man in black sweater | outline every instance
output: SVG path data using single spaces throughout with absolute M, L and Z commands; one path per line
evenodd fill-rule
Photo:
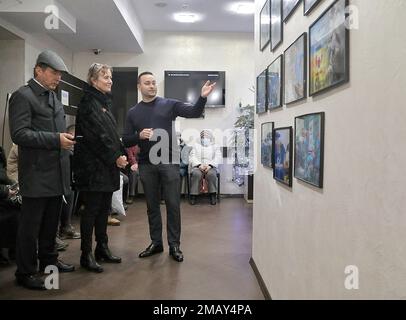
M 208 97 L 213 90 L 215 83 L 206 82 L 202 88 L 201 95 L 195 105 L 184 103 L 176 100 L 157 97 L 157 91 L 156 80 L 151 72 L 144 72 L 138 76 L 138 88 L 142 95 L 142 101 L 128 111 L 123 138 L 124 143 L 126 147 L 137 145 L 140 147 L 139 160 L 139 172 L 147 203 L 151 243 L 148 248 L 139 254 L 140 259 L 163 251 L 162 232 L 162 221 L 160 209 L 160 185 L 163 185 L 163 196 L 166 204 L 167 214 L 167 233 L 169 248 L 169 254 L 178 262 L 183 261 L 183 254 L 180 248 L 181 221 L 180 214 L 180 174 L 179 167 L 180 157 L 176 139 L 174 123 L 176 117 L 197 118 L 201 116 Z

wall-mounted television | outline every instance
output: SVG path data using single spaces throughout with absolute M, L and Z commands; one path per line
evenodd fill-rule
M 67 115 L 76 116 L 77 108 L 80 102 L 83 95 L 83 90 L 86 83 L 80 79 L 70 74 L 66 73 L 62 73 L 61 80 L 56 90 L 57 96 L 64 106 L 65 112 Z
M 196 102 L 201 93 L 201 88 L 208 79 L 212 82 L 216 82 L 215 88 L 208 98 L 206 105 L 206 108 L 220 108 L 225 107 L 225 71 L 165 71 L 165 81 L 164 85 L 165 91 L 165 97 L 175 99 L 193 104 Z

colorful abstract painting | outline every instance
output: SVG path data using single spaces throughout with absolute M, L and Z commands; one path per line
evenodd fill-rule
M 295 120 L 295 163 L 294 174 L 296 178 L 322 189 L 323 183 L 323 166 L 324 144 L 324 113 L 315 113 L 296 117 Z

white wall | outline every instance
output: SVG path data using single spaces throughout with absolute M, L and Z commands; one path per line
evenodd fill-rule
M 143 54 L 139 55 L 112 53 L 103 53 L 98 56 L 87 53 L 74 54 L 73 71 L 76 76 L 85 79 L 88 68 L 92 62 L 101 62 L 109 64 L 115 67 L 139 67 L 139 72 L 148 71 L 153 72 L 157 78 L 159 94 L 163 96 L 164 88 L 164 70 L 213 70 L 226 71 L 226 109 L 206 110 L 206 116 L 204 120 L 198 119 L 184 119 L 178 120 L 177 127 L 181 132 L 187 129 L 195 129 L 199 131 L 206 128 L 211 129 L 232 129 L 238 113 L 237 109 L 240 101 L 244 104 L 254 104 L 255 96 L 249 89 L 254 84 L 253 35 L 241 33 L 176 33 L 150 32 L 145 34 L 145 50 Z M 243 189 L 230 182 L 232 165 L 222 166 L 222 179 L 221 192 L 227 194 L 243 194 Z
M 405 137 L 406 133 L 405 119 L 406 57 L 406 0 L 351 0 L 359 10 L 360 30 L 352 30 L 350 37 L 350 83 L 304 103 L 256 118 L 256 127 L 267 121 L 275 121 L 276 126 L 294 126 L 294 116 L 313 112 L 326 111 L 324 190 L 317 190 L 294 179 L 291 190 L 274 182 L 271 171 L 259 166 L 255 179 L 253 258 L 273 299 L 404 299 L 406 295 L 406 203 L 403 166 L 406 161 Z M 283 46 L 273 55 L 267 50 L 263 52 L 256 50 L 256 75 L 295 40 L 334 1 L 325 0 L 319 8 L 308 17 L 303 17 L 303 5 L 299 7 L 294 16 L 285 26 Z M 359 268 L 360 290 L 347 291 L 344 287 L 344 270 L 347 265 L 355 265 Z M 258 26 L 258 14 L 265 0 L 257 0 L 256 26 Z M 256 27 L 256 49 L 258 47 L 258 27 Z
M 33 70 L 38 56 L 43 50 L 48 49 L 55 51 L 64 61 L 70 72 L 72 70 L 73 52 L 67 48 L 57 42 L 48 36 L 44 34 L 36 34 L 34 35 L 28 35 L 25 39 L 25 80 L 26 82 L 33 77 Z
M 2 62 L 0 65 L 0 117 L 1 115 L 0 124 L 0 136 L 2 136 L 3 130 L 3 119 L 7 93 L 11 93 L 24 82 L 24 40 L 0 40 L 0 61 Z M 4 149 L 7 155 L 11 146 L 11 140 L 9 130 L 8 122 L 6 119 L 6 124 L 4 132 Z
M 33 77 L 33 71 L 36 61 L 37 57 L 39 53 L 46 49 L 52 50 L 59 54 L 71 72 L 72 63 L 73 59 L 73 52 L 68 48 L 56 41 L 52 38 L 46 34 L 42 34 L 38 33 L 32 34 L 25 32 L 16 26 L 0 18 L 0 25 L 9 31 L 13 33 L 25 41 L 25 61 L 24 68 L 25 66 L 24 81 L 26 82 Z M 26 83 L 22 83 L 23 86 Z
M 46 49 L 52 49 L 61 56 L 70 70 L 72 69 L 73 54 L 70 50 L 45 34 L 29 34 L 4 20 L 0 19 L 0 26 L 6 29 L 22 39 L 23 40 L 5 41 L 0 41 L 0 61 L 2 62 L 0 68 L 0 96 L 1 114 L 3 114 L 5 97 L 5 92 L 13 92 L 33 77 L 33 70 L 39 53 Z M 8 126 L 8 119 L 6 119 L 5 151 L 8 152 L 11 141 Z M 3 127 L 3 118 L 0 121 L 0 135 Z

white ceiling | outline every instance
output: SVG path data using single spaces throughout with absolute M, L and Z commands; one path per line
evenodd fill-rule
M 145 30 L 166 31 L 188 31 L 221 32 L 254 32 L 254 15 L 239 15 L 228 10 L 228 7 L 234 3 L 242 1 L 230 0 L 131 0 L 135 8 L 139 18 Z M 172 15 L 176 12 L 181 12 L 187 11 L 204 15 L 203 19 L 193 24 L 182 24 L 173 20 Z M 167 3 L 167 7 L 161 8 L 154 5 L 159 2 Z M 182 9 L 183 3 L 188 5 L 188 9 Z M 245 2 L 255 2 L 252 0 L 245 0 Z
M 76 34 L 57 34 L 57 33 L 50 35 L 75 51 L 87 51 L 93 48 L 100 48 L 104 51 L 109 52 L 136 52 L 139 48 L 132 33 L 115 4 L 112 0 L 56 0 L 76 18 Z
M 97 0 L 51 0 L 60 4 L 76 21 L 76 33 L 70 29 L 66 32 L 48 30 L 44 29 L 44 20 L 47 15 L 43 12 L 39 11 L 2 12 L 0 5 L 0 17 L 28 33 L 46 33 L 75 52 L 91 50 L 98 47 L 105 52 L 129 52 L 142 53 L 142 31 L 161 31 L 228 32 L 254 32 L 254 15 L 239 15 L 226 9 L 231 5 L 242 0 Z M 193 24 L 181 24 L 172 19 L 173 13 L 187 11 L 202 15 L 202 20 Z M 15 7 L 37 3 L 44 3 L 44 0 L 20 0 L 13 5 Z M 124 16 L 116 3 L 124 4 L 124 7 L 129 9 Z M 158 2 L 164 2 L 168 4 L 162 9 L 154 5 Z M 17 1 L 17 0 L 0 0 L 0 4 L 4 5 L 4 1 Z M 183 4 L 187 4 L 187 9 L 182 9 Z M 134 30 L 134 21 L 137 26 L 138 30 Z M 250 2 L 254 0 L 244 0 Z

